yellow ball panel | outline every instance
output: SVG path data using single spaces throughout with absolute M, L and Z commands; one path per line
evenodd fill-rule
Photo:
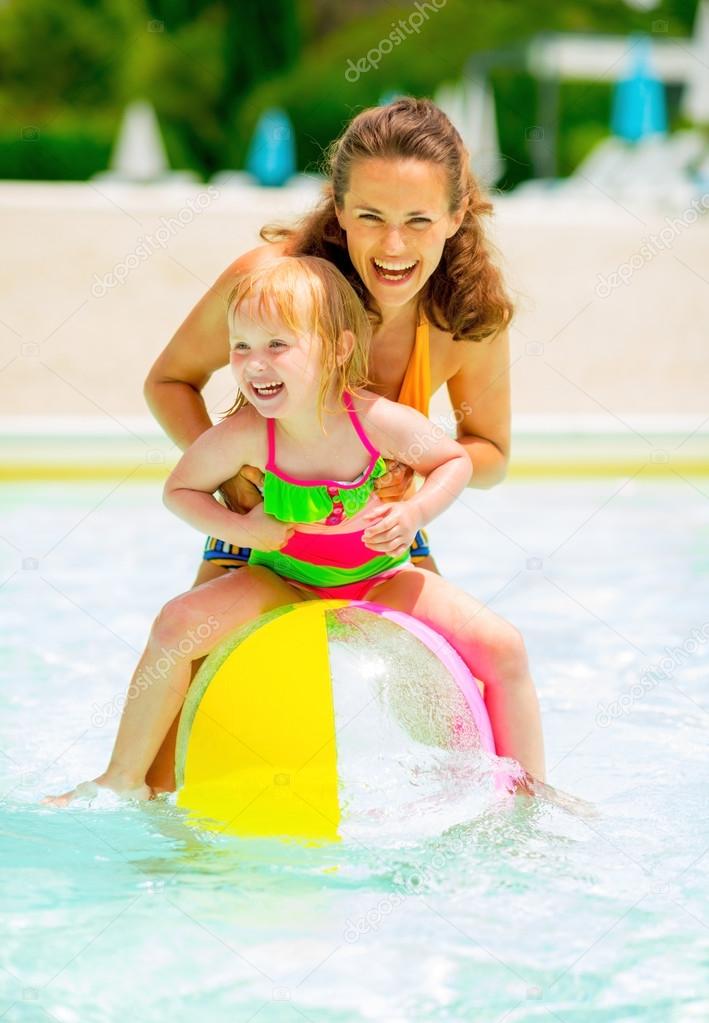
M 176 805 L 190 809 L 193 817 L 215 819 L 219 831 L 243 835 L 285 835 L 338 840 L 340 817 L 334 711 L 325 615 L 329 608 L 343 605 L 338 601 L 311 601 L 296 606 L 253 630 L 246 627 L 244 640 L 231 640 L 233 649 L 214 672 L 213 665 L 221 659 L 217 650 L 198 673 L 212 676 L 205 688 L 198 675 L 190 691 L 199 701 L 196 711 L 187 707 L 181 725 L 178 749 L 183 751 L 177 772 L 182 781 Z M 309 670 L 293 673 L 294 663 L 307 664 Z

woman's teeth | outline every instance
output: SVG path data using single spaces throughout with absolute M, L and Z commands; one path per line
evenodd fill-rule
M 385 260 L 373 259 L 372 261 L 377 275 L 381 280 L 395 281 L 399 282 L 408 279 L 412 274 L 416 266 L 418 261 L 404 263 L 400 262 Z

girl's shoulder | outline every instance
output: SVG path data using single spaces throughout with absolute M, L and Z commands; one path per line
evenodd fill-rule
M 373 423 L 383 422 L 386 418 L 387 414 L 398 407 L 397 403 L 366 388 L 356 388 L 349 392 L 355 412 L 362 421 L 366 420 Z
M 268 455 L 267 422 L 251 405 L 246 405 L 228 415 L 212 426 L 209 433 L 214 444 L 231 446 L 237 442 L 244 457 L 244 464 L 250 464 L 263 469 L 266 464 Z
M 353 405 L 363 427 L 373 444 L 383 452 L 399 449 L 403 440 L 410 437 L 412 431 L 428 425 L 428 420 L 418 411 L 406 405 L 397 403 L 366 389 L 358 389 L 352 393 Z

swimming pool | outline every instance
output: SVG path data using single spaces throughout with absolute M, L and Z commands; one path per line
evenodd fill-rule
M 706 679 L 709 666 L 709 482 L 617 480 L 510 483 L 489 492 L 469 492 L 430 531 L 441 566 L 449 577 L 514 621 L 526 636 L 542 703 L 550 783 L 596 803 L 599 816 L 585 820 L 544 803 L 525 807 L 474 793 L 451 801 L 444 828 L 375 828 L 363 839 L 318 849 L 274 841 L 242 840 L 193 831 L 170 804 L 58 812 L 37 805 L 37 799 L 104 768 L 118 718 L 100 722 L 94 710 L 122 693 L 159 605 L 192 582 L 200 538 L 162 508 L 157 485 L 31 484 L 4 487 L 0 579 L 4 608 L 0 783 L 4 939 L 0 947 L 0 1016 L 10 1023 L 136 1020 L 283 1021 L 526 1021 L 683 1023 L 709 1019 L 709 842 Z M 411 770 L 411 797 L 422 800 L 440 788 L 441 775 Z M 448 782 L 471 785 L 464 771 Z

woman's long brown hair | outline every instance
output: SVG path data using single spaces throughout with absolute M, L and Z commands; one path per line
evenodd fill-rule
M 514 311 L 485 233 L 483 219 L 494 209 L 470 170 L 469 155 L 460 136 L 448 118 L 431 100 L 404 97 L 387 105 L 364 110 L 351 121 L 340 138 L 331 145 L 326 158 L 330 181 L 323 201 L 294 228 L 272 225 L 262 228 L 261 237 L 270 242 L 287 240 L 288 254 L 317 256 L 329 260 L 344 274 L 376 322 L 379 316 L 372 300 L 349 258 L 346 236 L 337 219 L 336 209 L 343 209 L 353 163 L 370 158 L 411 159 L 432 163 L 444 169 L 449 190 L 449 210 L 451 215 L 465 206 L 465 215 L 458 232 L 446 241 L 440 262 L 421 293 L 421 305 L 428 319 L 441 329 L 451 332 L 454 339 L 481 341 L 492 337 L 510 322 Z

